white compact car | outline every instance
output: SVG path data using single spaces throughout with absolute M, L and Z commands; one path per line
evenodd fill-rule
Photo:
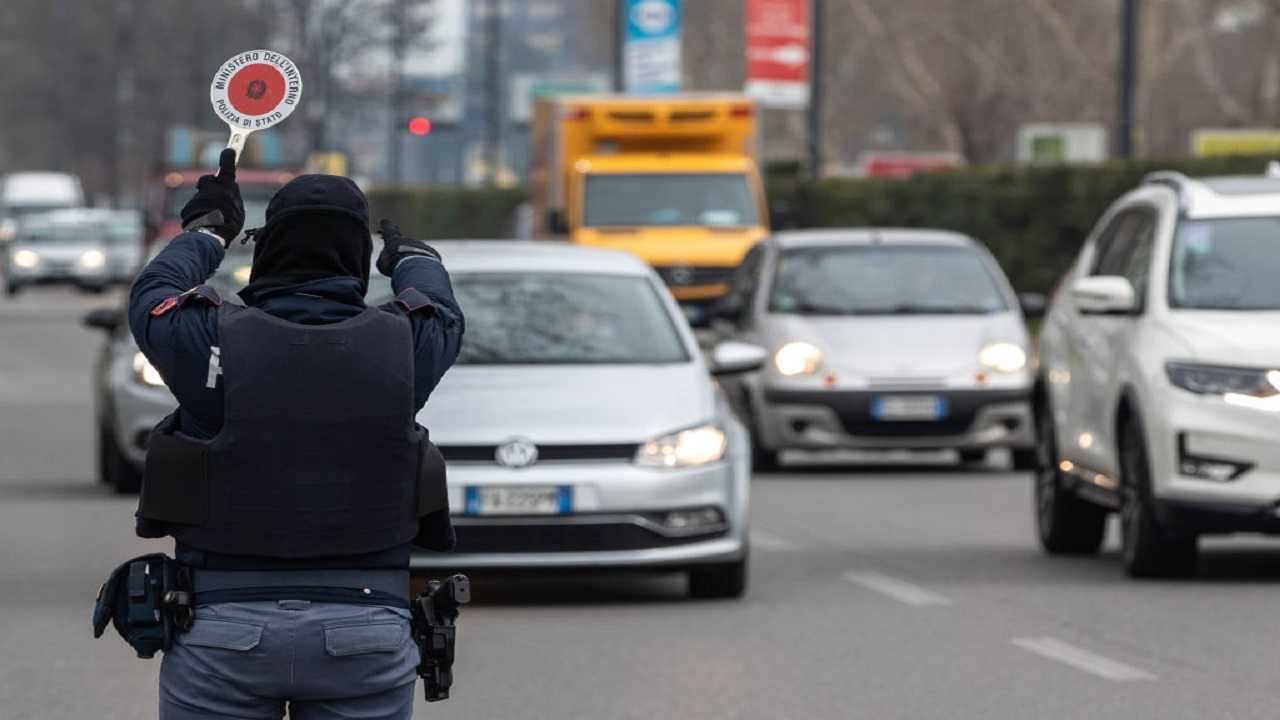
M 109 285 L 130 282 L 139 268 L 143 250 L 144 230 L 141 215 L 138 211 L 76 208 L 27 215 L 18 223 L 14 239 L 0 253 L 0 260 L 4 264 L 6 293 L 11 296 L 32 285 L 65 283 L 91 290 L 103 290 Z
M 663 568 L 688 572 L 690 594 L 701 597 L 733 597 L 743 593 L 746 581 L 750 440 L 709 373 L 753 371 L 766 361 L 763 349 L 729 342 L 714 349 L 709 368 L 682 313 L 656 274 L 644 262 L 624 253 L 552 243 L 478 242 L 437 244 L 451 272 L 456 296 L 467 317 L 462 355 L 432 395 L 420 419 L 447 460 L 450 503 L 458 536 L 456 553 L 415 555 L 413 568 L 593 568 L 608 567 Z
M 773 360 L 763 371 L 729 382 L 731 396 L 752 429 L 757 469 L 772 467 L 783 450 L 873 449 L 955 449 L 964 461 L 981 461 L 989 448 L 1010 448 L 1016 467 L 1030 470 L 1035 460 L 1030 396 L 1033 374 L 1029 368 L 1028 335 L 1018 301 L 999 266 L 983 246 L 962 234 L 929 230 L 831 229 L 779 233 L 751 250 L 733 278 L 728 296 L 713 308 L 714 326 L 723 335 L 769 349 Z M 1028 312 L 1043 309 L 1043 296 L 1024 296 Z
M 1120 512 L 1125 569 L 1132 576 L 1179 576 L 1194 571 L 1199 534 L 1280 531 L 1280 281 L 1280 179 L 1273 177 L 1230 177 L 1195 180 L 1173 173 L 1157 173 L 1115 203 L 1101 219 L 1054 297 L 1041 334 L 1037 411 L 1040 442 L 1036 488 L 1038 528 L 1042 546 L 1050 553 L 1093 553 L 1101 546 L 1107 513 Z

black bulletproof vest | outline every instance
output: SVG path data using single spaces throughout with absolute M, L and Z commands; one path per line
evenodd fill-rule
M 430 463 L 426 433 L 415 423 L 412 331 L 405 315 L 372 308 L 342 322 L 325 325 L 297 325 L 253 308 L 223 304 L 219 309 L 220 358 L 225 397 L 225 420 L 221 432 L 207 444 L 157 427 L 150 444 L 139 515 L 164 522 L 169 534 L 191 547 L 217 553 L 293 558 L 359 554 L 379 551 L 412 541 L 418 531 L 417 517 L 448 506 L 441 475 L 426 468 Z

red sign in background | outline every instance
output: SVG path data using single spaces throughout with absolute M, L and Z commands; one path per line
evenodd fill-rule
M 810 0 L 746 0 L 746 43 L 748 84 L 758 81 L 768 84 L 781 84 L 785 86 L 804 85 L 806 89 L 795 88 L 791 91 L 807 92 L 810 61 Z
M 244 115 L 251 116 L 260 116 L 271 112 L 283 101 L 286 91 L 286 82 L 281 72 L 273 66 L 265 63 L 254 63 L 237 70 L 228 83 L 227 90 L 228 100 L 234 109 Z

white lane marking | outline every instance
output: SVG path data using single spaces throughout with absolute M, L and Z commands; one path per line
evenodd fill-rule
M 772 534 L 759 531 L 753 530 L 750 532 L 749 543 L 752 547 L 768 552 L 791 552 L 800 549 L 796 544 L 790 541 Z
M 852 583 L 875 591 L 914 607 L 941 606 L 948 606 L 953 603 L 949 598 L 913 584 L 878 573 L 870 572 L 859 573 L 850 572 L 845 574 L 845 578 Z
M 1153 681 L 1158 678 L 1151 673 L 1115 660 L 1088 651 L 1052 637 L 1013 638 L 1012 643 L 1017 646 L 1048 659 L 1062 663 L 1098 677 L 1117 682 L 1140 681 Z

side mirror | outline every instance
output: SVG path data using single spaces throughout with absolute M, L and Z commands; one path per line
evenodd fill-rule
M 1029 318 L 1039 318 L 1044 316 L 1047 308 L 1047 299 L 1042 293 L 1019 293 L 1018 299 L 1023 315 Z
M 768 360 L 768 352 L 760 346 L 736 341 L 725 341 L 716 345 L 711 352 L 711 372 L 716 375 L 723 375 L 749 372 L 761 369 Z
M 548 231 L 554 235 L 565 235 L 569 234 L 569 227 L 563 211 L 558 209 L 553 209 L 548 211 L 547 220 Z
M 1132 313 L 1137 307 L 1135 291 L 1128 279 L 1120 276 L 1085 276 L 1075 281 L 1071 288 L 1071 296 L 1078 311 L 1084 314 L 1121 314 Z
M 85 327 L 99 329 L 109 333 L 114 331 L 120 326 L 122 319 L 122 314 L 120 310 L 109 308 L 97 308 L 88 312 L 83 316 L 82 323 Z

